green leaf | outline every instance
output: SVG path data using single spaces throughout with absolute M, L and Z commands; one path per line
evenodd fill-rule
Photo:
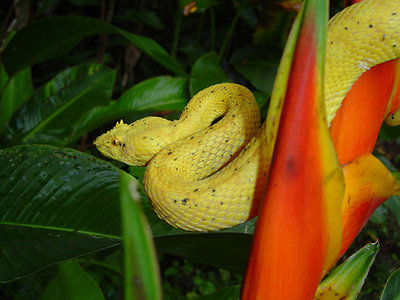
M 2 246 L 0 252 L 0 281 L 8 281 L 24 276 L 55 263 L 119 244 L 121 238 L 120 223 L 120 208 L 118 199 L 120 170 L 111 164 L 75 150 L 50 146 L 31 145 L 8 148 L 0 151 L 0 242 Z M 245 267 L 254 228 L 254 219 L 233 228 L 212 233 L 193 233 L 173 228 L 155 215 L 148 200 L 143 198 L 143 207 L 154 235 L 158 250 L 177 255 L 237 272 L 242 272 Z
M 200 300 L 222 300 L 220 299 L 227 300 L 239 300 L 240 294 L 241 286 L 237 285 L 239 286 L 233 286 L 222 289 L 215 292 L 211 294 L 206 295 L 200 298 Z
M 398 196 L 394 196 L 385 201 L 384 206 L 386 207 L 392 212 L 396 219 L 398 226 L 400 226 L 400 197 Z
M 74 126 L 82 115 L 94 106 L 107 105 L 111 96 L 115 75 L 115 71 L 96 64 L 73 67 L 63 71 L 57 75 L 49 82 L 34 92 L 30 100 L 23 105 L 14 115 L 10 121 L 4 133 L 4 138 L 10 143 L 43 143 L 57 145 L 65 145 L 79 137 L 74 130 Z
M 136 190 L 137 182 L 132 180 L 132 177 L 125 173 L 121 173 L 120 195 L 122 218 L 124 246 L 125 268 L 125 299 L 150 299 L 158 300 L 162 298 L 161 291 L 161 284 L 157 258 L 150 230 L 145 216 L 140 207 L 140 196 Z
M 19 146 L 5 149 L 0 151 L 0 238 L 1 245 L 0 256 L 0 281 L 8 281 L 31 273 L 54 263 L 74 257 L 116 245 L 120 242 L 120 210 L 118 198 L 120 170 L 112 165 L 81 152 L 69 149 L 37 145 L 39 146 Z
M 133 115 L 138 113 L 160 111 L 181 111 L 186 104 L 188 99 L 187 90 L 187 78 L 178 78 L 167 76 L 160 76 L 142 82 L 136 85 L 124 92 L 118 101 L 112 102 L 107 106 L 94 108 L 84 115 L 75 124 L 73 131 L 79 136 L 109 121 L 116 120 Z
M 128 41 L 134 44 L 144 53 L 167 69 L 175 73 L 184 74 L 184 72 L 179 65 L 160 45 L 150 38 L 138 36 L 130 33 L 112 25 L 93 18 L 70 16 L 63 16 L 59 17 L 46 18 L 29 24 L 16 33 L 4 50 L 2 56 L 2 60 L 8 74 L 12 75 L 27 67 L 46 60 L 65 55 L 85 37 L 102 33 L 107 34 L 118 34 L 124 37 Z
M 28 100 L 31 95 L 33 91 L 33 87 L 30 69 L 28 68 L 21 71 L 11 78 L 9 78 L 5 71 L 3 66 L 0 66 L 0 91 L 2 91 L 0 95 L 0 133 L 3 131 L 6 124 L 9 120 L 15 111 L 24 103 Z
M 252 45 L 248 45 L 240 49 L 234 53 L 230 61 L 234 66 L 237 72 L 241 73 L 255 88 L 265 93 L 269 96 L 272 94 L 272 90 L 280 59 L 281 52 L 277 51 L 274 51 L 269 48 L 261 47 Z
M 379 249 L 379 243 L 375 242 L 365 246 L 347 259 L 344 263 L 337 267 L 321 282 L 315 295 L 315 299 L 347 299 L 349 300 L 356 299 L 358 294 L 362 287 L 377 253 Z
M 42 300 L 97 300 L 105 299 L 103 293 L 95 282 L 80 266 L 76 261 L 68 261 L 58 264 L 58 273 L 54 279 L 50 282 L 42 294 L 39 299 Z
M 392 273 L 388 279 L 381 296 L 380 300 L 399 300 L 400 298 L 400 269 L 398 269 Z
M 214 84 L 228 82 L 230 82 L 224 71 L 220 65 L 217 56 L 213 51 L 204 55 L 197 60 L 193 66 L 191 73 L 190 86 L 191 97 L 201 90 Z

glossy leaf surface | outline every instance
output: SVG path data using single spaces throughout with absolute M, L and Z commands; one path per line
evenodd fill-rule
M 120 218 L 120 206 L 118 200 L 120 170 L 111 164 L 75 150 L 50 146 L 19 146 L 0 150 L 0 236 L 1 246 L 0 257 L 0 281 L 12 280 L 29 274 L 54 263 L 119 244 L 121 239 Z M 243 271 L 250 245 L 254 224 L 254 220 L 227 230 L 216 233 L 193 234 L 172 227 L 159 219 L 153 212 L 147 199 L 143 197 L 143 207 L 153 232 L 158 250 L 239 272 Z M 232 248 L 230 243 L 234 243 L 236 247 Z
M 21 71 L 13 77 L 9 78 L 5 71 L 3 66 L 0 66 L 0 91 L 3 91 L 0 95 L 0 133 L 1 133 L 14 112 L 24 103 L 28 100 L 31 95 L 33 91 L 33 87 L 30 69 L 28 68 Z
M 79 121 L 75 122 L 74 131 L 79 136 L 109 121 L 116 120 L 139 113 L 159 111 L 179 111 L 183 109 L 189 98 L 187 90 L 187 79 L 183 78 L 178 78 L 167 76 L 160 76 L 142 82 L 137 84 L 125 91 L 117 101 L 112 101 L 106 106 L 95 107 L 82 116 Z
M 77 138 L 74 128 L 76 123 L 83 114 L 94 106 L 107 105 L 111 96 L 115 74 L 115 70 L 109 69 L 100 65 L 93 64 L 70 68 L 58 74 L 49 82 L 34 92 L 31 98 L 16 112 L 6 128 L 5 134 L 5 138 L 10 143 L 41 143 L 57 145 L 65 145 Z
M 57 148 L 50 146 L 18 146 L 0 151 L 0 239 L 2 243 L 0 259 L 1 281 L 6 281 L 23 276 L 56 262 L 118 244 L 120 235 L 120 216 L 118 198 L 118 187 L 120 170 L 105 162 L 75 150 Z

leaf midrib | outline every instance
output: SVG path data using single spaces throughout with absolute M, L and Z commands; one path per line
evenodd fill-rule
M 88 93 L 93 90 L 97 86 L 99 82 L 103 81 L 104 77 L 105 77 L 109 76 L 110 70 L 104 70 L 105 74 L 96 79 L 97 83 L 97 84 L 90 85 L 89 84 L 87 89 L 85 89 L 80 93 L 64 104 L 57 109 L 51 114 L 46 118 L 45 118 L 34 128 L 28 133 L 25 136 L 22 140 L 25 144 L 27 140 L 38 131 L 44 127 L 67 108 L 78 101 L 82 96 Z
M 13 222 L 8 222 L 0 221 L 0 225 L 11 226 L 26 228 L 41 229 L 46 230 L 59 231 L 71 233 L 85 234 L 86 235 L 101 237 L 119 240 L 122 240 L 122 237 L 115 235 L 101 233 L 82 230 L 78 230 L 71 228 L 67 228 L 51 226 L 38 225 L 34 224 L 19 223 Z

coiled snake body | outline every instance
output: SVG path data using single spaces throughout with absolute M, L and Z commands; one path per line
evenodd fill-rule
M 227 83 L 212 86 L 195 95 L 185 108 L 179 120 L 171 121 L 156 117 L 145 118 L 128 125 L 121 121 L 111 130 L 97 138 L 94 143 L 102 154 L 131 165 L 147 165 L 144 183 L 149 198 L 157 214 L 171 225 L 187 230 L 200 231 L 216 230 L 233 226 L 247 220 L 255 215 L 267 179 L 270 157 L 266 157 L 265 150 L 268 145 L 265 128 L 266 123 L 259 127 L 260 120 L 258 107 L 251 92 L 240 85 Z M 400 1 L 366 0 L 344 10 L 333 18 L 329 23 L 324 80 L 326 110 L 329 124 L 333 119 L 347 92 L 364 71 L 375 65 L 400 57 Z M 398 123 L 398 111 L 391 118 Z

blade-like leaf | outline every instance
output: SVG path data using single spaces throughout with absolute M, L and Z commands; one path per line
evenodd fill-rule
M 4 136 L 7 141 L 14 143 L 41 143 L 61 145 L 65 145 L 72 140 L 77 138 L 76 132 L 73 130 L 76 122 L 79 122 L 79 117 L 94 106 L 106 105 L 111 97 L 112 89 L 115 76 L 115 71 L 101 66 L 101 65 L 94 64 L 75 67 L 63 71 L 57 75 L 49 82 L 37 90 L 28 102 L 25 104 L 15 113 L 5 131 Z
M 54 279 L 50 282 L 40 297 L 39 300 L 68 300 L 72 299 L 77 300 L 100 300 L 105 299 L 102 292 L 96 283 L 80 266 L 76 261 L 68 261 L 58 264 L 58 273 Z
M 132 180 L 132 177 L 125 173 L 121 173 L 120 194 L 121 207 L 123 228 L 125 272 L 125 299 L 130 300 L 136 299 L 157 300 L 162 299 L 160 277 L 158 263 L 152 238 L 146 218 L 140 206 L 140 196 L 136 190 L 137 182 Z
M 400 269 L 397 269 L 396 271 L 392 273 L 388 279 L 381 296 L 380 300 L 399 300 L 400 298 Z
M 351 256 L 343 263 L 330 273 L 319 286 L 314 299 L 322 300 L 335 299 L 347 299 L 352 300 L 356 299 L 358 294 L 361 289 L 368 274 L 370 268 L 379 250 L 379 243 L 377 242 L 372 244 L 368 244 Z M 393 298 L 388 298 L 392 300 Z
M 135 35 L 109 24 L 93 18 L 70 16 L 57 17 L 42 19 L 36 22 L 29 24 L 15 34 L 4 50 L 2 56 L 4 65 L 7 71 L 11 75 L 27 67 L 46 60 L 64 55 L 72 48 L 83 38 L 87 36 L 103 33 L 114 34 L 120 34 L 128 41 L 134 44 L 144 53 L 167 69 L 175 73 L 184 74 L 178 63 L 172 58 L 168 54 L 163 48 L 152 39 Z
M 30 69 L 28 68 L 20 72 L 13 77 L 9 78 L 5 71 L 3 66 L 0 66 L 0 129 L 0 133 L 2 132 L 6 124 L 9 120 L 14 112 L 24 103 L 28 100 L 31 95 L 33 91 L 33 87 Z
M 192 96 L 201 90 L 214 84 L 226 82 L 230 82 L 224 71 L 220 65 L 217 56 L 213 51 L 204 55 L 197 60 L 193 66 L 191 73 L 190 86 L 190 92 Z

